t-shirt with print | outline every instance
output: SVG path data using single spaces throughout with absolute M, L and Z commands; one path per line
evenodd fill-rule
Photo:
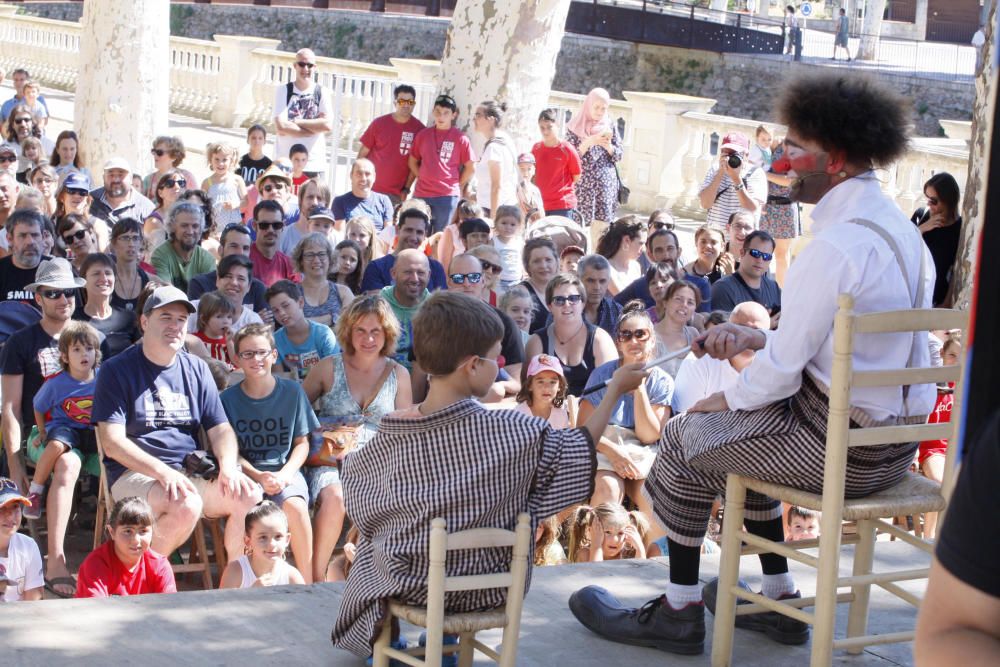
M 92 428 L 92 409 L 96 382 L 96 378 L 84 381 L 77 380 L 68 372 L 64 371 L 47 380 L 32 400 L 34 410 L 46 416 L 46 429 L 51 430 L 56 427 L 66 427 L 83 430 Z
M 420 162 L 418 178 L 413 196 L 418 198 L 427 197 L 460 196 L 459 181 L 460 177 L 459 166 L 476 160 L 469 138 L 456 127 L 441 131 L 431 125 L 417 134 L 411 152 L 412 157 Z
M 262 173 L 272 164 L 272 160 L 265 155 L 256 160 L 252 159 L 248 153 L 243 155 L 240 159 L 236 173 L 243 179 L 246 186 L 249 187 L 255 184 L 258 177 Z
M 34 540 L 28 536 L 20 533 L 14 533 L 11 537 L 6 556 L 0 556 L 0 574 L 9 581 L 2 599 L 6 602 L 22 601 L 25 591 L 44 587 L 43 563 L 39 548 Z
M 743 209 L 738 190 L 734 190 L 734 184 L 726 173 L 718 184 L 717 195 L 713 195 L 714 202 L 708 212 L 706 222 L 714 228 L 724 230 L 731 214 Z M 758 225 L 763 207 L 767 199 L 768 188 L 766 177 L 763 170 L 755 167 L 751 167 L 741 175 L 746 184 L 746 194 L 759 205 L 754 215 L 755 227 Z M 714 178 L 719 166 L 717 162 L 711 166 L 701 185 L 701 191 L 709 186 Z
M 668 373 L 661 368 L 653 367 L 645 381 L 646 391 L 651 405 L 670 406 L 674 390 L 673 380 Z M 634 400 L 632 394 L 628 393 L 618 400 L 608 421 L 608 425 L 615 425 L 631 429 L 635 429 Z M 611 378 L 614 373 L 619 367 L 619 360 L 614 360 L 599 366 L 592 371 L 587 381 L 586 388 L 592 387 Z M 583 397 L 595 407 L 600 403 L 607 391 L 607 386 Z
M 243 390 L 242 383 L 229 388 L 221 394 L 221 400 L 236 434 L 241 456 L 257 469 L 263 471 L 278 471 L 285 465 L 295 439 L 306 436 L 319 427 L 319 423 L 302 388 L 297 382 L 279 377 L 271 394 L 261 399 L 250 398 Z
M 208 430 L 227 421 L 214 380 L 205 361 L 183 351 L 178 352 L 173 362 L 166 367 L 155 364 L 146 357 L 141 343 L 131 347 L 103 365 L 96 384 L 92 421 L 124 425 L 127 437 L 143 451 L 179 471 L 185 456 L 198 448 L 199 429 Z M 113 485 L 126 469 L 119 463 L 105 455 L 109 485 Z
M 176 592 L 176 584 L 171 565 L 167 558 L 151 549 L 147 549 L 134 569 L 130 571 L 118 557 L 112 541 L 107 541 L 90 553 L 82 563 L 78 573 L 76 598 L 100 598 Z
M 556 146 L 550 147 L 541 142 L 535 144 L 531 151 L 536 161 L 535 183 L 541 192 L 545 211 L 577 208 L 577 203 L 573 177 L 582 173 L 582 164 L 576 149 L 568 142 L 562 141 Z
M 3 348 L 0 370 L 3 375 L 22 375 L 21 423 L 25 429 L 34 424 L 34 415 L 32 401 L 28 398 L 36 395 L 44 382 L 62 371 L 57 339 L 50 336 L 42 327 L 40 323 L 35 323 L 16 332 L 9 338 Z
M 309 335 L 302 344 L 294 344 L 289 340 L 286 328 L 279 329 L 274 335 L 276 348 L 278 352 L 278 359 L 288 370 L 293 371 L 299 379 L 304 379 L 310 368 L 324 358 L 339 352 L 339 346 L 330 328 L 307 319 L 309 326 Z
M 0 260 L 0 301 L 19 301 L 37 307 L 33 290 L 26 289 L 27 285 L 35 282 L 37 268 L 23 269 L 16 266 L 13 262 L 13 256 L 8 255 Z M 47 260 L 52 258 L 43 255 L 41 260 Z
M 500 256 L 501 260 L 502 271 L 500 277 L 500 281 L 521 281 L 523 274 L 523 263 L 522 258 L 524 245 L 525 241 L 522 235 L 518 234 L 511 239 L 509 243 L 502 241 L 499 237 L 495 236 L 491 239 L 491 243 Z
M 401 191 L 409 175 L 408 159 L 417 134 L 425 128 L 424 124 L 412 115 L 405 123 L 398 123 L 389 113 L 372 121 L 359 140 L 361 144 L 369 149 L 367 157 L 375 166 L 376 180 L 372 190 L 388 195 L 401 196 Z
M 292 96 L 288 97 L 287 83 L 276 86 L 273 116 L 283 118 L 292 121 L 324 118 L 332 120 L 333 114 L 330 90 L 320 86 L 318 103 L 314 94 L 317 84 L 311 83 L 307 89 L 301 90 L 295 87 L 293 82 Z M 306 136 L 277 135 L 275 141 L 275 156 L 288 158 L 291 147 L 296 144 L 302 144 L 307 149 L 309 156 L 306 171 L 313 172 L 323 172 L 327 171 L 326 133 L 322 132 Z
M 367 198 L 362 199 L 349 191 L 334 198 L 332 204 L 332 211 L 336 220 L 349 220 L 356 216 L 364 214 L 371 218 L 377 232 L 381 232 L 387 223 L 391 223 L 393 216 L 393 204 L 387 195 L 372 191 Z

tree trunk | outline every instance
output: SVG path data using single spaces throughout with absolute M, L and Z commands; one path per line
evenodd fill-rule
M 74 116 L 83 151 L 92 167 L 96 187 L 101 185 L 101 165 L 112 156 L 124 157 L 138 174 L 151 170 L 150 147 L 154 138 L 168 129 L 169 85 L 169 0 L 88 0 L 84 3 L 80 44 L 80 69 L 76 89 Z
M 470 127 L 473 109 L 482 101 L 492 99 L 506 103 L 507 110 L 502 127 L 514 137 L 520 151 L 526 150 L 537 137 L 537 116 L 547 104 L 571 0 L 457 0 L 442 59 L 440 86 L 442 91 L 453 96 L 459 107 L 459 127 Z
M 857 60 L 868 61 L 877 60 L 877 54 L 879 37 L 886 5 L 886 0 L 866 0 L 865 14 L 860 31 L 861 38 L 856 58 Z

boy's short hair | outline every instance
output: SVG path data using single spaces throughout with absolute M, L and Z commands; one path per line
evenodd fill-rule
M 197 310 L 197 326 L 199 331 L 203 331 L 211 318 L 218 314 L 228 314 L 236 316 L 236 307 L 218 291 L 212 291 L 202 295 L 199 300 Z
M 488 223 L 479 218 L 473 218 L 462 221 L 459 225 L 459 233 L 460 237 L 464 243 L 468 236 L 473 233 L 483 233 L 490 234 L 491 229 Z
M 271 326 L 261 323 L 251 323 L 241 328 L 234 334 L 233 341 L 233 346 L 236 353 L 240 353 L 240 344 L 245 339 L 254 336 L 264 337 L 267 341 L 272 350 L 275 349 L 275 342 Z
M 491 307 L 479 299 L 458 292 L 436 291 L 426 299 L 412 320 L 413 349 L 415 357 L 421 368 L 430 375 L 443 376 L 453 373 L 468 357 L 485 355 L 503 337 L 504 331 L 502 320 Z
M 352 339 L 352 330 L 359 320 L 367 315 L 374 315 L 378 320 L 384 335 L 384 344 L 380 354 L 384 356 L 391 356 L 396 353 L 396 348 L 401 331 L 400 323 L 388 302 L 378 294 L 372 294 L 355 298 L 348 307 L 340 313 L 335 326 L 335 334 L 342 351 L 346 354 L 351 355 L 355 354 Z
M 748 250 L 753 241 L 761 240 L 771 245 L 773 251 L 776 247 L 776 243 L 774 238 L 765 230 L 755 230 L 746 236 L 744 240 L 743 247 L 744 250 Z
M 95 368 L 100 362 L 102 357 L 100 336 L 96 329 L 86 322 L 71 319 L 64 327 L 58 341 L 58 348 L 60 359 L 60 365 L 64 371 L 69 371 L 68 356 L 70 348 L 75 344 L 89 345 L 95 349 Z
M 548 108 L 541 111 L 538 118 L 538 122 L 546 121 L 551 122 L 557 122 L 557 110 L 554 108 Z
M 818 520 L 819 514 L 812 510 L 798 506 L 793 505 L 789 507 L 787 518 L 789 528 L 794 517 L 797 517 L 806 520 L 811 519 Z
M 274 282 L 265 292 L 265 300 L 268 304 L 274 298 L 283 293 L 296 301 L 303 298 L 303 294 L 300 286 L 290 280 L 285 279 Z
M 279 213 L 284 220 L 285 213 L 283 208 L 280 203 L 274 200 L 260 200 L 255 206 L 253 210 L 253 217 L 255 221 L 259 217 L 259 212 L 265 210 Z
M 300 143 L 296 143 L 298 144 L 293 144 L 289 150 L 289 158 L 297 154 L 304 154 L 308 156 L 309 152 L 305 145 Z
M 153 526 L 156 521 L 151 507 L 146 500 L 136 496 L 130 496 L 119 500 L 115 503 L 108 518 L 108 525 L 113 529 L 120 526 Z
M 248 139 L 253 132 L 257 131 L 262 133 L 266 138 L 267 134 L 267 129 L 261 124 L 253 124 L 248 128 L 247 133 L 247 137 Z

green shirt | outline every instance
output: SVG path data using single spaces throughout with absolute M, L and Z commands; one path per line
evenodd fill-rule
M 400 335 L 397 342 L 396 353 L 393 358 L 408 370 L 412 371 L 412 348 L 413 344 L 412 325 L 412 318 L 418 310 L 419 306 L 429 295 L 429 291 L 425 289 L 417 305 L 411 307 L 400 304 L 396 299 L 393 284 L 385 287 L 380 291 L 380 295 L 387 301 L 400 323 Z
M 162 280 L 173 285 L 186 293 L 189 281 L 196 275 L 214 271 L 216 267 L 216 261 L 212 254 L 200 246 L 196 246 L 189 260 L 184 264 L 175 252 L 171 243 L 167 241 L 155 249 L 150 260 L 158 277 Z

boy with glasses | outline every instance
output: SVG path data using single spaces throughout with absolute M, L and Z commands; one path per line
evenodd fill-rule
M 394 112 L 374 119 L 360 138 L 361 147 L 357 158 L 367 158 L 373 163 L 376 176 L 373 191 L 388 196 L 395 207 L 408 197 L 414 177 L 409 170 L 408 159 L 417 134 L 426 126 L 414 116 L 416 90 L 410 85 L 402 84 L 395 87 L 393 92 L 395 107 Z
M 311 49 L 305 48 L 297 51 L 294 69 L 296 79 L 276 88 L 274 108 L 274 123 L 276 128 L 275 157 L 288 156 L 293 144 L 303 144 L 309 155 L 306 171 L 310 178 L 325 173 L 327 160 L 325 135 L 332 130 L 332 118 L 333 114 L 331 96 L 317 83 L 313 81 L 316 65 L 316 56 Z

